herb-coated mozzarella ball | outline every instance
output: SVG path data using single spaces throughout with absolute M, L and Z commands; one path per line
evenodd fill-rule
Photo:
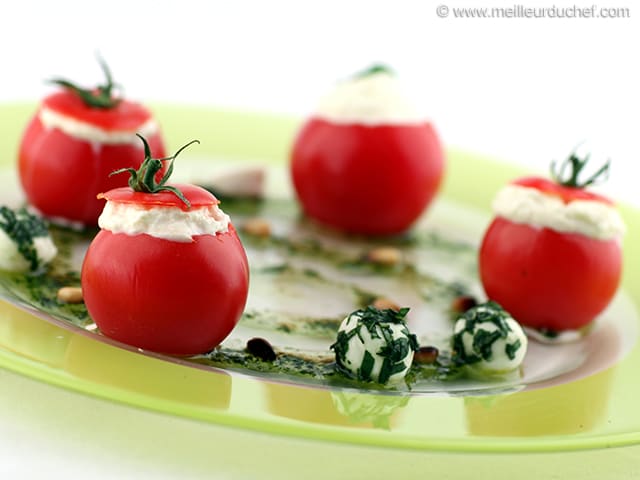
M 459 365 L 468 365 L 488 373 L 500 373 L 515 370 L 522 364 L 527 350 L 527 338 L 520 324 L 515 320 L 495 302 L 488 302 L 467 310 L 455 323 L 453 339 L 453 359 Z
M 336 342 L 330 347 L 335 351 L 337 365 L 340 369 L 362 381 L 369 381 L 383 384 L 402 380 L 405 376 L 412 363 L 413 357 L 418 345 L 415 335 L 410 333 L 404 319 L 409 309 L 402 309 L 398 311 L 389 309 L 381 310 L 371 307 L 353 312 L 346 317 L 339 328 Z
M 49 263 L 57 254 L 57 249 L 50 236 L 46 223 L 39 217 L 30 213 L 24 209 L 15 211 L 3 205 L 0 209 L 0 270 L 19 272 L 34 271 Z

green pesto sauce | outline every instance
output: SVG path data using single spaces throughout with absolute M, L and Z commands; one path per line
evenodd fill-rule
M 355 388 L 362 387 L 363 383 L 357 379 L 346 376 L 333 360 L 329 361 L 324 357 L 320 358 L 314 358 L 303 353 L 281 353 L 274 362 L 266 362 L 243 350 L 220 347 L 208 354 L 192 358 L 193 362 L 200 364 L 232 371 L 245 372 L 249 370 L 258 376 L 269 377 L 277 376 L 280 380 L 296 380 L 300 382 L 325 385 L 344 388 Z M 413 365 L 408 372 L 404 383 L 392 385 L 384 385 L 372 383 L 366 383 L 367 390 L 394 391 L 392 390 L 411 391 L 413 386 L 419 383 L 455 381 L 464 377 L 464 370 L 453 366 L 447 359 L 443 361 L 427 365 Z
M 323 318 L 282 313 L 267 310 L 261 311 L 253 309 L 251 310 L 245 310 L 241 319 L 242 325 L 264 330 L 274 329 L 280 332 L 287 333 L 293 333 L 309 337 L 332 339 L 335 335 L 343 318 L 336 317 L 330 318 Z

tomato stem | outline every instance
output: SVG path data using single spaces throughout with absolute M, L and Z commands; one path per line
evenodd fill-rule
M 158 159 L 152 158 L 149 144 L 144 137 L 136 133 L 136 135 L 143 141 L 145 158 L 138 170 L 130 167 L 117 170 L 111 173 L 110 176 L 126 172 L 130 174 L 128 184 L 134 191 L 146 193 L 157 193 L 163 191 L 168 191 L 174 194 L 189 208 L 192 207 L 190 203 L 179 189 L 166 184 L 170 177 L 173 171 L 175 158 L 186 148 L 195 143 L 201 143 L 197 140 L 193 140 L 180 148 L 171 156 Z M 156 182 L 157 173 L 162 169 L 164 161 L 171 161 L 167 170 L 162 178 Z
M 97 59 L 105 76 L 106 82 L 104 85 L 100 85 L 92 89 L 88 89 L 82 88 L 67 80 L 59 78 L 49 79 L 49 83 L 55 84 L 72 91 L 77 94 L 88 107 L 103 109 L 108 109 L 116 107 L 120 103 L 122 99 L 114 95 L 113 90 L 115 86 L 112 76 L 107 64 L 101 56 L 97 54 Z
M 578 179 L 584 168 L 591 158 L 589 153 L 582 159 L 574 152 L 558 166 L 555 160 L 551 162 L 551 176 L 557 183 L 564 186 L 582 189 L 595 184 L 604 182 L 609 178 L 610 170 L 610 159 L 593 174 L 583 182 Z
M 369 67 L 355 74 L 353 78 L 362 78 L 370 76 L 376 74 L 381 73 L 385 73 L 390 75 L 394 75 L 394 71 L 389 67 L 383 64 L 374 64 Z

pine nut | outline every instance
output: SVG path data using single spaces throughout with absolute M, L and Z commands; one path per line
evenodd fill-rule
M 377 309 L 380 310 L 390 309 L 396 311 L 400 311 L 400 306 L 394 302 L 388 299 L 383 297 L 379 297 L 372 302 L 372 306 Z
M 373 249 L 368 252 L 366 256 L 367 260 L 375 264 L 385 266 L 393 266 L 399 263 L 402 259 L 402 253 L 398 248 L 392 247 L 378 247 Z
M 265 238 L 271 236 L 271 229 L 270 225 L 267 221 L 260 218 L 252 218 L 245 221 L 241 229 L 246 233 L 253 236 Z
M 75 304 L 83 302 L 83 295 L 81 287 L 63 287 L 58 290 L 57 294 L 57 298 L 60 302 L 67 303 Z

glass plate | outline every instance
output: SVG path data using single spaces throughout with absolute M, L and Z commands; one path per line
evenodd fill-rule
M 576 347 L 555 349 L 564 353 L 553 360 L 543 346 L 535 346 L 529 370 L 531 378 L 489 391 L 437 391 L 409 396 L 305 385 L 280 379 L 194 366 L 188 362 L 138 351 L 50 317 L 3 292 L 8 301 L 0 303 L 0 366 L 69 389 L 140 407 L 219 424 L 303 438 L 381 447 L 453 452 L 545 452 L 589 449 L 640 444 L 640 413 L 634 400 L 638 393 L 637 372 L 640 367 L 640 348 L 637 343 L 637 309 L 640 304 L 640 273 L 630 267 L 639 262 L 640 211 L 623 207 L 622 212 L 629 228 L 625 243 L 625 270 L 623 286 L 612 307 L 599 319 L 594 332 Z M 297 122 L 289 118 L 188 107 L 158 107 L 156 111 L 168 138 L 169 151 L 195 137 L 202 141 L 199 155 L 237 162 L 258 161 L 283 165 Z M 430 215 L 445 229 L 479 238 L 487 218 L 487 208 L 495 191 L 508 180 L 521 173 L 515 168 L 464 152 L 450 151 L 447 180 L 440 200 Z M 33 107 L 10 106 L 0 111 L 4 142 L 0 142 L 1 159 L 13 158 L 20 131 Z M 18 189 L 10 167 L 3 171 L 1 182 L 6 196 Z M 545 353 L 534 353 L 540 347 Z

